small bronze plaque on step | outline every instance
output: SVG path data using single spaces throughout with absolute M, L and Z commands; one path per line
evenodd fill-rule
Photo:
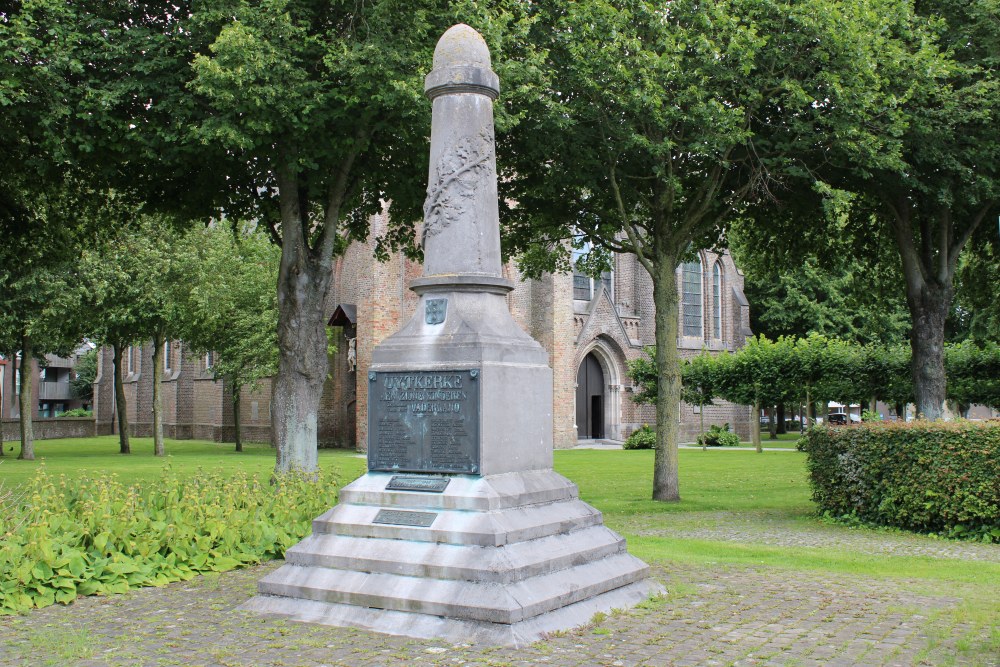
M 431 477 L 392 476 L 385 490 L 399 490 L 438 493 L 443 493 L 451 480 L 447 478 Z
M 430 527 L 436 518 L 438 513 L 411 511 L 382 509 L 378 513 L 372 523 L 381 524 L 424 527 Z

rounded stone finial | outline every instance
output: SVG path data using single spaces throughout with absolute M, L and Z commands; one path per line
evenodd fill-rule
M 465 24 L 457 24 L 448 29 L 439 40 L 435 49 L 433 57 L 433 68 L 476 67 L 491 69 L 491 61 L 489 49 L 484 39 L 476 30 Z
M 495 99 L 499 93 L 499 79 L 491 68 L 491 59 L 489 49 L 484 39 L 476 30 L 465 24 L 458 24 L 448 29 L 439 40 L 434 52 L 432 72 L 425 77 L 425 92 L 429 98 L 433 99 L 441 95 L 456 93 L 477 93 Z

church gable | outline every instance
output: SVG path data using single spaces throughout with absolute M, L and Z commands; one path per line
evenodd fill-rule
M 641 348 L 641 345 L 633 343 L 607 289 L 602 286 L 597 295 L 590 303 L 583 325 L 577 337 L 576 343 L 578 347 L 584 347 L 590 341 L 602 335 L 612 339 L 624 350 L 631 348 Z

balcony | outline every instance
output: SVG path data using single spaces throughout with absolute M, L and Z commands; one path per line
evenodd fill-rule
M 74 398 L 71 387 L 68 382 L 48 382 L 42 381 L 38 383 L 38 400 L 70 400 Z

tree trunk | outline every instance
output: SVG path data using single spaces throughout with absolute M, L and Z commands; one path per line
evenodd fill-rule
M 784 403 L 782 403 L 777 406 L 777 428 L 776 433 L 779 434 L 787 434 L 786 415 L 786 407 Z
M 13 365 L 3 367 L 3 371 L 0 375 L 0 458 L 5 457 L 4 446 L 4 437 L 3 420 L 6 416 L 5 412 L 6 404 L 9 404 L 9 397 L 16 394 L 13 390 L 13 378 L 11 381 L 11 392 L 7 391 L 7 379 L 8 375 L 13 376 Z
M 704 419 L 704 403 L 699 406 L 700 437 L 701 438 L 704 452 L 707 448 L 707 440 L 705 436 Z
M 235 447 L 235 452 L 242 452 L 243 448 L 241 434 L 241 386 L 234 383 L 232 385 L 232 399 L 234 419 Z
M 909 288 L 907 298 L 913 323 L 911 338 L 912 361 L 911 370 L 918 416 L 930 420 L 941 419 L 946 395 L 946 377 L 944 363 L 944 327 L 952 299 L 952 289 L 925 283 L 918 293 L 911 297 Z
M 20 416 L 19 422 L 20 426 L 21 445 L 18 459 L 27 460 L 34 460 L 32 410 L 33 372 L 33 354 L 31 338 L 26 334 L 22 334 L 19 402 Z
M 760 426 L 761 404 L 759 398 L 754 401 L 752 413 L 753 417 L 751 426 L 752 442 L 758 454 L 762 452 Z
M 120 454 L 130 454 L 129 427 L 127 413 L 127 401 L 124 393 L 122 359 L 122 345 L 112 345 L 113 353 L 115 405 L 119 434 Z
M 806 392 L 806 418 L 807 426 L 814 426 L 816 417 L 815 403 L 811 394 L 811 389 L 807 387 Z
M 676 261 L 667 257 L 657 257 L 656 270 L 652 278 L 655 316 L 656 367 L 658 371 L 656 409 L 656 448 L 654 458 L 653 499 L 660 501 L 679 501 L 678 454 L 679 423 L 677 413 L 681 395 L 681 379 L 677 347 L 678 327 L 678 298 L 676 278 Z
M 152 395 L 152 426 L 154 450 L 154 455 L 159 457 L 165 455 L 165 451 L 163 439 L 162 410 L 162 399 L 161 384 L 163 376 L 163 350 L 165 343 L 165 335 L 161 332 L 153 336 L 153 355 L 152 362 L 153 366 L 152 381 L 153 386 Z
M 768 425 L 769 435 L 769 439 L 773 440 L 777 439 L 777 411 L 775 406 L 768 406 L 769 420 Z
M 275 474 L 280 475 L 294 470 L 312 472 L 317 469 L 318 425 L 319 406 L 328 369 L 325 302 L 332 278 L 332 249 L 319 245 L 316 250 L 310 249 L 303 233 L 302 212 L 299 207 L 297 178 L 288 167 L 278 172 L 282 226 L 282 250 L 278 281 L 278 333 L 279 361 L 278 372 L 273 385 L 271 407 L 272 441 L 276 448 Z

